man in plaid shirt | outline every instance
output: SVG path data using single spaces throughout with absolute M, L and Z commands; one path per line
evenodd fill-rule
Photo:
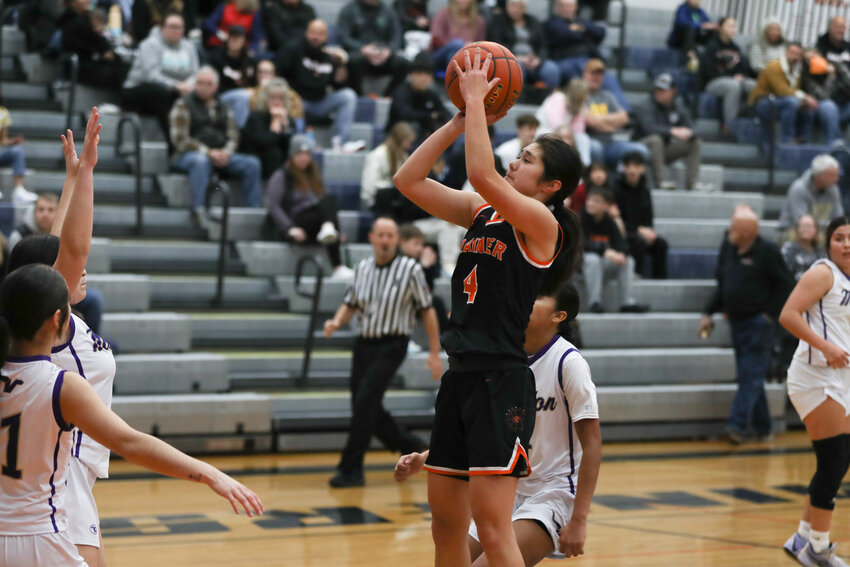
M 172 160 L 172 166 L 188 173 L 192 196 L 191 205 L 193 222 L 198 225 L 203 211 L 207 186 L 214 168 L 226 174 L 239 177 L 244 191 L 244 205 L 255 207 L 261 206 L 261 161 L 255 156 L 235 152 L 239 142 L 239 132 L 235 124 L 233 113 L 217 96 L 219 79 L 217 71 L 213 67 L 203 66 L 196 74 L 194 91 L 178 99 L 170 113 L 170 135 L 175 154 Z

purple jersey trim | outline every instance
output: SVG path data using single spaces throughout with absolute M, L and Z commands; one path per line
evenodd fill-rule
M 569 421 L 568 433 L 570 457 L 570 465 L 571 469 L 568 478 L 571 493 L 575 495 L 576 491 L 575 484 L 572 477 L 575 475 L 574 445 L 572 419 L 567 398 L 563 398 Z M 563 354 L 559 362 L 557 375 L 560 386 L 563 391 L 563 370 L 562 370 L 564 359 L 572 352 L 577 350 L 573 348 Z
M 53 471 L 49 479 L 49 483 L 51 490 L 50 496 L 48 499 L 48 503 L 52 510 L 50 518 L 55 533 L 59 532 L 55 519 L 55 515 L 57 510 L 53 503 L 53 498 L 56 493 L 56 488 L 54 483 L 54 479 L 58 468 L 58 455 L 61 444 L 61 438 L 64 431 L 60 430 L 54 450 L 53 461 Z
M 63 431 L 68 431 L 72 430 L 74 426 L 65 421 L 61 411 L 60 396 L 62 387 L 64 382 L 65 370 L 61 370 L 54 384 L 52 395 L 52 407 L 54 418 L 59 428 Z
M 529 367 L 533 364 L 548 352 L 551 347 L 557 342 L 561 335 L 556 334 L 546 345 L 539 350 L 536 354 L 529 358 L 528 363 Z
M 55 354 L 61 351 L 70 346 L 73 339 L 75 335 L 75 321 L 72 315 L 69 322 L 70 336 L 69 340 L 65 343 L 52 347 L 51 352 Z

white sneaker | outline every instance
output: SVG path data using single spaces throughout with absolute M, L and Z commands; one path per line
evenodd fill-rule
M 675 181 L 663 181 L 660 186 L 661 189 L 666 190 L 674 190 L 678 187 Z
M 347 154 L 355 153 L 366 149 L 368 144 L 363 140 L 356 140 L 354 141 L 350 141 L 342 144 L 341 151 Z
M 797 555 L 797 559 L 800 564 L 809 567 L 848 567 L 848 564 L 836 554 L 837 544 L 831 543 L 827 549 L 820 553 L 814 552 L 809 541 L 805 546 Z
M 339 234 L 331 222 L 327 221 L 322 224 L 322 225 L 316 237 L 318 242 L 324 245 L 333 244 L 339 240 Z
M 331 275 L 331 279 L 346 281 L 350 281 L 353 280 L 354 274 L 354 270 L 344 265 L 340 265 L 334 269 Z
M 423 351 L 423 348 L 418 344 L 411 340 L 408 343 L 407 351 L 409 354 L 418 353 Z
M 38 198 L 37 194 L 26 189 L 22 186 L 18 186 L 14 188 L 12 196 L 12 200 L 14 204 L 30 204 L 35 202 Z
M 717 187 L 713 183 L 697 182 L 694 188 L 697 191 L 708 192 L 712 192 L 716 191 Z

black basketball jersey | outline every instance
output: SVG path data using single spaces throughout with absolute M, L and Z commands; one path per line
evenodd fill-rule
M 493 360 L 527 363 L 527 356 L 523 348 L 526 329 L 534 302 L 552 261 L 542 262 L 531 257 L 519 232 L 500 216 L 491 205 L 484 204 L 476 211 L 473 222 L 462 241 L 461 249 L 452 278 L 452 302 L 449 329 L 442 336 L 443 347 L 449 355 L 461 358 L 465 355 L 494 355 Z M 560 227 L 556 250 L 560 250 L 562 238 Z

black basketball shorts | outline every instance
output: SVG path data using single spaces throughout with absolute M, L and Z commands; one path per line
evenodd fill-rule
M 532 371 L 526 367 L 480 371 L 462 371 L 450 370 L 443 375 L 435 407 L 435 423 L 432 434 L 429 454 L 424 468 L 433 473 L 467 477 L 471 475 L 503 475 L 526 477 L 531 473 L 528 451 L 536 415 L 536 388 Z

